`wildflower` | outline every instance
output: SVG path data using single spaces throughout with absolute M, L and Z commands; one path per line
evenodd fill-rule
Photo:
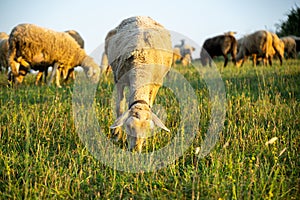
M 200 151 L 200 147 L 197 147 L 195 151 L 196 156 Z
M 274 137 L 272 138 L 268 141 L 264 144 L 266 145 L 272 144 L 279 139 L 278 138 L 278 137 Z

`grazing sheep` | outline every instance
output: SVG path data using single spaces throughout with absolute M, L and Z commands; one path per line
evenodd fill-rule
M 173 51 L 174 51 L 173 64 L 174 66 L 176 63 L 176 61 L 180 60 L 183 66 L 186 66 L 191 64 L 192 58 L 192 52 L 195 51 L 195 48 L 190 45 L 186 44 L 184 39 L 182 39 L 180 45 L 175 45 Z
M 287 37 L 282 37 L 280 38 L 283 43 L 284 43 L 284 50 L 286 59 L 290 58 L 294 58 L 294 60 L 297 56 L 296 46 L 296 42 L 294 38 L 289 36 L 285 36 Z
M 237 66 L 241 66 L 244 62 L 249 56 L 253 56 L 253 64 L 255 67 L 256 63 L 256 55 L 258 55 L 264 59 L 269 60 L 271 66 L 272 63 L 271 60 L 272 53 L 274 50 L 272 46 L 272 36 L 269 32 L 262 30 L 260 30 L 246 36 L 245 36 L 239 40 L 239 48 L 238 53 L 236 58 L 236 62 Z
M 2 67 L 6 70 L 8 70 L 9 67 L 7 59 L 8 51 L 8 40 L 9 36 L 5 33 L 4 32 L 0 32 L 0 71 L 2 71 Z
M 187 66 L 191 64 L 192 58 L 192 52 L 195 51 L 195 48 L 189 45 L 185 44 L 180 50 L 181 56 L 182 56 L 181 61 L 183 66 Z
M 237 42 L 234 36 L 232 34 L 235 32 L 228 32 L 230 33 L 226 33 L 223 35 L 219 35 L 205 40 L 200 53 L 200 59 L 203 66 L 206 66 L 208 61 L 210 66 L 211 66 L 212 59 L 216 56 L 223 56 L 224 58 L 224 65 L 222 66 L 226 67 L 228 62 L 228 54 L 231 54 L 233 63 L 235 64 L 236 59 L 237 47 Z
M 75 40 L 83 50 L 84 48 L 84 41 L 83 39 L 77 31 L 73 30 L 68 30 L 64 32 L 67 33 L 71 36 L 71 37 L 75 39 Z M 51 66 L 46 66 L 44 67 L 39 67 L 39 71 L 36 77 L 36 79 L 35 84 L 38 85 L 44 73 L 44 81 L 46 84 L 48 72 L 48 68 Z M 64 75 L 62 71 L 61 70 L 56 73 L 58 73 L 63 74 L 63 77 L 67 77 L 65 79 L 66 82 L 70 76 L 74 81 L 75 79 L 75 75 L 74 68 L 72 68 L 68 71 L 67 75 Z M 57 80 L 57 82 L 60 82 L 60 80 Z
M 93 59 L 86 54 L 85 52 L 69 34 L 61 32 L 58 32 L 31 24 L 20 24 L 12 29 L 9 39 L 9 51 L 8 60 L 16 83 L 21 83 L 25 75 L 26 75 L 30 68 L 37 70 L 46 66 L 53 66 L 52 77 L 56 74 L 56 83 L 59 88 L 60 86 L 59 79 L 60 73 L 56 73 L 56 70 L 61 70 L 65 76 L 69 70 L 77 66 L 82 66 L 84 69 L 88 77 L 97 83 L 100 73 L 100 69 Z
M 128 145 L 130 150 L 135 149 L 141 153 L 143 143 L 153 123 L 164 130 L 169 131 L 161 121 L 151 110 L 156 95 L 163 82 L 164 77 L 171 67 L 173 54 L 170 33 L 161 25 L 149 17 L 138 16 L 126 19 L 121 22 L 119 26 L 109 32 L 106 37 L 105 42 L 105 51 L 108 57 L 109 64 L 112 68 L 117 89 L 117 100 L 116 104 L 117 118 L 115 122 L 111 127 L 113 130 L 113 135 L 117 141 L 122 137 L 121 130 L 121 126 L 125 125 L 127 136 Z M 125 111 L 125 101 L 124 86 L 129 86 L 128 110 Z

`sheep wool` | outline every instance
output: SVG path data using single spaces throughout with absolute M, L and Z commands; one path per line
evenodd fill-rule
M 72 37 L 67 33 L 62 32 L 58 32 L 48 29 L 31 24 L 20 24 L 13 28 L 9 38 L 9 60 L 14 76 L 19 76 L 18 69 L 15 69 L 16 64 L 20 59 L 24 62 L 29 64 L 29 66 L 23 66 L 28 68 L 29 67 L 37 69 L 41 66 L 54 66 L 56 63 L 60 68 L 71 69 L 77 66 L 81 66 L 93 76 L 94 81 L 97 81 L 100 71 L 99 66 L 92 60 Z
M 116 83 L 128 72 L 133 69 L 136 71 L 135 77 L 137 77 L 134 83 L 136 89 L 143 85 L 148 81 L 162 86 L 163 78 L 169 70 L 172 63 L 173 51 L 169 32 L 160 24 L 149 17 L 141 16 L 124 19 L 118 26 L 107 34 L 105 41 L 105 51 L 108 57 L 109 64 L 112 66 Z
M 113 130 L 113 136 L 118 140 L 122 137 L 122 133 L 119 128 L 125 123 L 128 143 L 131 150 L 135 148 L 140 152 L 147 133 L 151 126 L 150 119 L 156 125 L 164 130 L 169 131 L 161 121 L 151 110 L 154 100 L 159 89 L 163 82 L 164 77 L 171 67 L 173 55 L 172 45 L 171 41 L 170 34 L 164 27 L 149 17 L 139 16 L 123 20 L 121 24 L 107 34 L 105 41 L 105 52 L 108 58 L 109 64 L 112 68 L 117 89 L 118 99 L 116 103 L 117 118 L 115 122 L 111 127 Z M 125 112 L 125 104 L 126 100 L 124 94 L 124 87 L 129 85 L 128 110 Z
M 8 70 L 9 65 L 8 64 L 7 58 L 8 52 L 8 40 L 9 36 L 5 33 L 4 32 L 0 32 L 0 71 L 2 71 L 2 67 L 7 70 Z

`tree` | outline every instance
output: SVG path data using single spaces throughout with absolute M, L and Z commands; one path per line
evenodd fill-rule
M 286 21 L 282 21 L 278 24 L 275 25 L 277 29 L 276 34 L 281 37 L 284 36 L 291 35 L 300 36 L 300 8 L 296 5 L 295 9 L 294 6 L 287 15 L 287 19 Z

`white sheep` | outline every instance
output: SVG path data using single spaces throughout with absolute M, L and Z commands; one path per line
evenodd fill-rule
M 117 89 L 117 100 L 116 104 L 117 118 L 115 122 L 111 127 L 113 130 L 113 136 L 118 140 L 122 137 L 121 130 L 121 126 L 125 125 L 129 147 L 130 150 L 136 148 L 138 152 L 141 152 L 143 143 L 153 123 L 166 131 L 170 131 L 151 110 L 156 95 L 163 82 L 164 77 L 171 67 L 173 54 L 170 33 L 161 25 L 149 17 L 138 16 L 126 19 L 121 22 L 119 26 L 109 32 L 106 37 L 105 42 L 105 51 L 108 57 L 109 64 L 112 68 Z M 125 101 L 124 86 L 129 86 L 128 110 L 125 110 Z
M 195 52 L 195 48 L 190 45 L 186 44 L 185 45 L 185 41 L 183 38 L 180 45 L 175 45 L 174 48 L 175 52 L 176 50 L 175 58 L 173 59 L 178 59 L 176 55 L 180 55 L 180 60 L 183 66 L 186 66 L 191 64 L 192 58 L 192 54 L 194 50 Z M 178 48 L 180 50 L 180 54 L 177 53 L 178 49 L 177 51 Z M 174 61 L 173 62 L 174 64 Z
M 82 66 L 87 75 L 92 81 L 97 82 L 100 74 L 100 69 L 99 67 L 90 56 L 88 56 L 82 48 L 78 44 L 68 33 L 58 32 L 48 29 L 31 24 L 20 24 L 12 29 L 9 39 L 9 51 L 8 59 L 10 67 L 16 83 L 21 83 L 24 77 L 30 69 L 39 70 L 44 67 L 53 66 L 52 77 L 56 74 L 56 83 L 58 87 L 60 87 L 59 78 L 60 74 L 55 71 L 60 70 L 67 74 L 69 70 L 77 66 Z

